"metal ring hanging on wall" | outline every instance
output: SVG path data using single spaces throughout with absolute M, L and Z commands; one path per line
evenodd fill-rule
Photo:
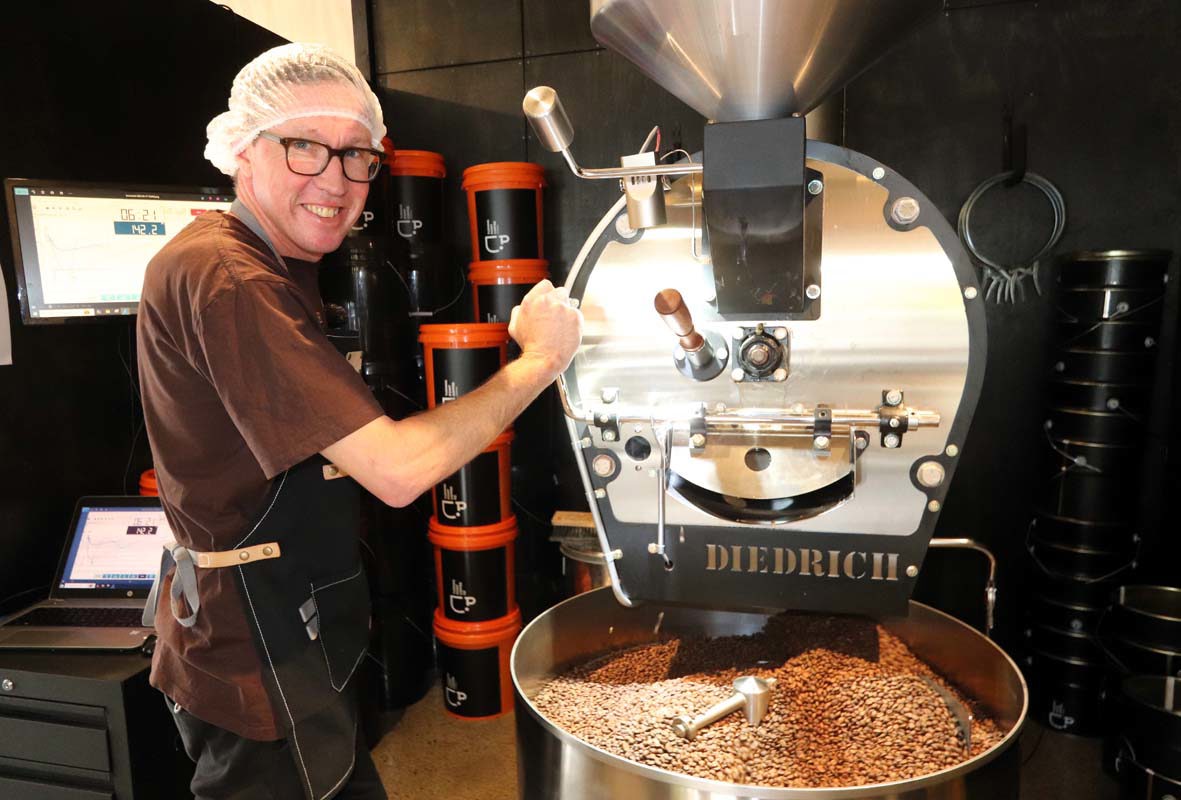
M 1027 172 L 1020 177 L 1020 182 L 1028 184 L 1040 190 L 1050 203 L 1054 216 L 1053 230 L 1043 246 L 1027 264 L 1005 265 L 991 259 L 980 252 L 973 239 L 971 231 L 971 215 L 977 202 L 992 188 L 1015 178 L 1017 173 L 1010 171 L 997 174 L 983 181 L 971 193 L 961 208 L 957 226 L 959 238 L 975 259 L 985 266 L 986 291 L 984 295 L 999 302 L 1004 299 L 1015 303 L 1021 280 L 1027 276 L 1031 276 L 1039 295 L 1041 290 L 1038 281 L 1038 267 L 1040 260 L 1053 250 L 1062 236 L 1066 222 L 1066 207 L 1064 197 L 1055 185 L 1037 173 Z

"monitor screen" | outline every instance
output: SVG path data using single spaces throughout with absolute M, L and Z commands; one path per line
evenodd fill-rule
M 157 504 L 145 503 L 139 506 L 132 505 L 120 506 L 82 505 L 78 512 L 76 527 L 60 573 L 58 590 L 116 590 L 143 594 L 149 590 L 160 565 L 163 544 L 174 539 L 163 509 Z
M 141 187 L 7 178 L 5 185 L 22 316 L 27 323 L 51 323 L 136 314 L 146 266 L 150 259 L 187 224 L 205 212 L 228 209 L 234 197 L 229 189 L 190 187 Z

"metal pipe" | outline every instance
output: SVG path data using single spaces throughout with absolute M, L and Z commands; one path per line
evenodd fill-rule
M 994 625 L 994 614 L 997 595 L 996 579 L 997 563 L 995 556 L 988 548 L 969 538 L 932 538 L 929 543 L 929 548 L 962 549 L 969 549 L 984 554 L 989 562 L 989 573 L 985 589 L 986 603 L 986 635 L 990 635 Z
M 682 295 L 676 289 L 666 288 L 657 293 L 654 300 L 654 308 L 672 332 L 677 336 L 680 347 L 688 354 L 697 352 L 707 345 L 705 338 L 695 330 L 691 314 L 684 302 Z

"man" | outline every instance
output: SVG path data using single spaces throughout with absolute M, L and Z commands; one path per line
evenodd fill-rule
M 510 329 L 523 353 L 475 392 L 431 411 L 399 421 L 386 417 L 363 383 L 324 336 L 315 262 L 338 247 L 361 211 L 380 162 L 384 125 L 376 98 L 355 67 L 324 47 L 294 44 L 273 49 L 251 62 L 236 76 L 227 111 L 209 123 L 206 156 L 235 181 L 238 200 L 228 214 L 208 213 L 186 227 L 148 266 L 138 320 L 143 405 L 163 502 L 178 544 L 166 552 L 157 602 L 148 601 L 159 633 L 150 681 L 166 695 L 187 751 L 197 764 L 192 788 L 198 799 L 386 797 L 367 751 L 358 741 L 350 681 L 368 637 L 368 597 L 357 551 L 356 486 L 341 471 L 390 505 L 405 505 L 481 452 L 568 364 L 581 339 L 581 318 L 562 290 L 542 281 L 514 311 Z

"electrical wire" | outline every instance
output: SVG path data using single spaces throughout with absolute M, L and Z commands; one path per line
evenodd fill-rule
M 17 592 L 1 599 L 0 600 L 0 607 L 17 598 L 38 592 L 49 588 L 51 584 L 43 584 Z
M 1052 232 L 1040 250 L 1026 263 L 1014 264 L 1003 264 L 984 255 L 976 245 L 971 232 L 971 215 L 979 199 L 994 187 L 1010 180 L 1016 176 L 1016 172 L 1008 171 L 993 176 L 983 181 L 972 191 L 960 210 L 957 226 L 959 238 L 969 252 L 981 265 L 986 300 L 1014 303 L 1025 300 L 1024 279 L 1031 278 L 1039 297 L 1042 293 L 1039 278 L 1040 261 L 1050 253 L 1060 240 L 1066 225 L 1066 205 L 1064 197 L 1055 185 L 1037 173 L 1027 172 L 1021 176 L 1020 182 L 1028 184 L 1041 191 L 1047 197 L 1054 215 L 1054 222 Z

